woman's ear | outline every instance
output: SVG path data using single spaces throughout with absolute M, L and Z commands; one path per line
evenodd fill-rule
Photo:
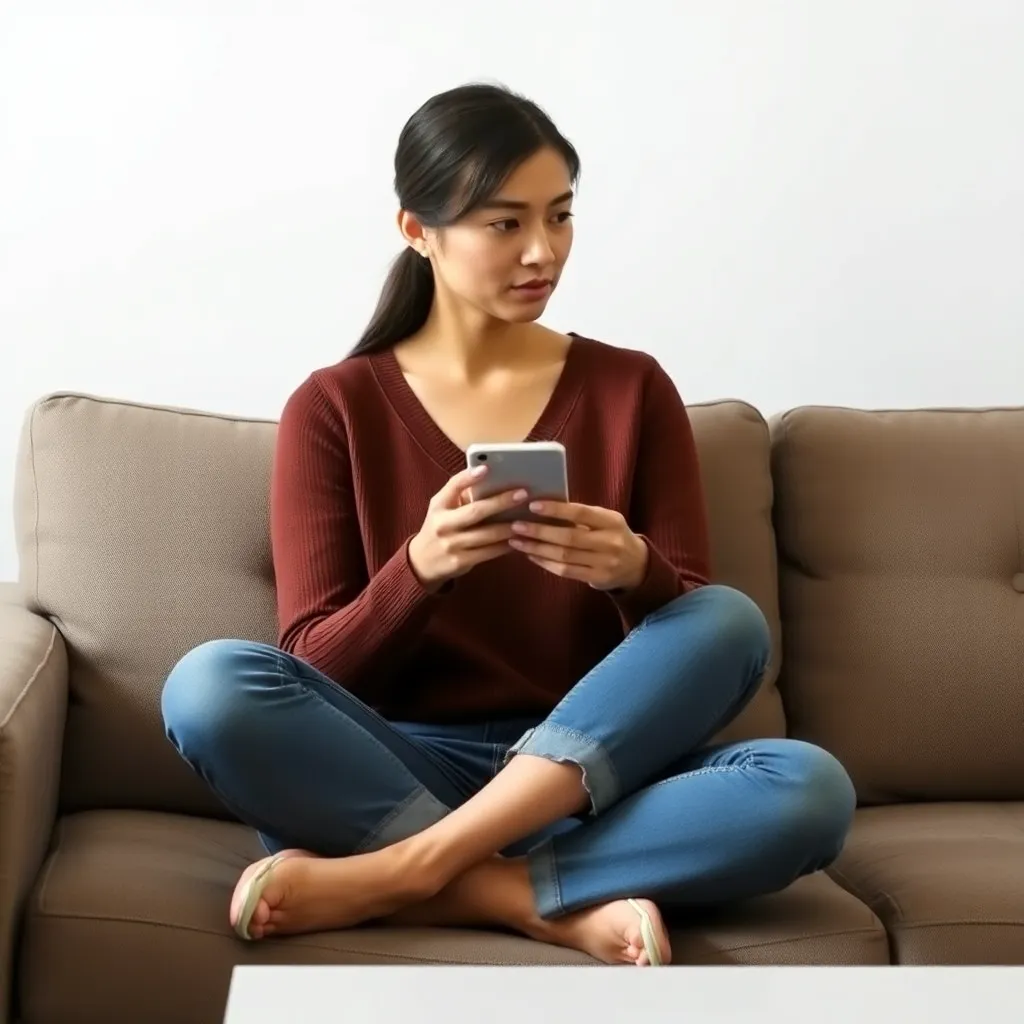
M 405 210 L 399 210 L 397 217 L 397 222 L 401 233 L 406 243 L 422 256 L 429 257 L 429 251 L 423 225 L 413 214 Z

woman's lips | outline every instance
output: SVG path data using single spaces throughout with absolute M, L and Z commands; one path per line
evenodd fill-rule
M 513 287 L 513 291 L 526 298 L 538 298 L 547 294 L 551 290 L 552 281 L 545 279 L 536 279 L 521 285 Z

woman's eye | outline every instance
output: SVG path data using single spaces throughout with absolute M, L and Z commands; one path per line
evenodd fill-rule
M 518 219 L 504 219 L 496 222 L 492 222 L 489 226 L 493 229 L 500 232 L 505 233 L 513 230 L 520 226 Z M 568 222 L 573 216 L 572 211 L 562 211 L 554 216 L 555 223 L 562 225 Z

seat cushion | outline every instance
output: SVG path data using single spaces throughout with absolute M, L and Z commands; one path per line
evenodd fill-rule
M 23 1024 L 83 1021 L 212 1024 L 222 1019 L 231 971 L 235 964 L 397 964 L 583 965 L 595 963 L 582 954 L 507 934 L 455 929 L 400 929 L 366 928 L 253 943 L 238 941 L 227 924 L 229 896 L 244 866 L 263 854 L 253 832 L 235 823 L 158 813 L 101 811 L 80 813 L 61 820 L 54 847 L 27 912 L 19 982 Z M 800 881 L 785 892 L 693 919 L 672 929 L 673 952 L 677 963 L 886 963 L 885 931 L 869 909 L 821 873 Z
M 895 961 L 904 964 L 980 965 L 989 964 L 1024 964 L 1024 803 L 914 805 L 861 809 L 844 852 L 830 873 L 837 881 L 872 907 L 890 932 Z

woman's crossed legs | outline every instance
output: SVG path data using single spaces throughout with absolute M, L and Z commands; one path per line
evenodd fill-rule
M 732 589 L 712 585 L 678 599 L 652 614 L 576 686 L 546 719 L 529 729 L 508 752 L 504 768 L 493 757 L 504 750 L 501 725 L 432 730 L 391 725 L 309 665 L 270 646 L 231 640 L 207 643 L 186 655 L 173 670 L 163 692 L 163 711 L 169 739 L 238 817 L 259 830 L 271 852 L 287 851 L 262 890 L 247 930 L 253 938 L 350 926 L 373 919 L 405 924 L 498 925 L 585 951 L 606 962 L 645 963 L 638 907 L 652 919 L 662 960 L 671 956 L 657 906 L 724 903 L 770 892 L 831 863 L 842 847 L 855 807 L 854 789 L 839 762 L 817 747 L 797 741 L 772 739 L 710 747 L 704 745 L 743 708 L 757 687 L 770 653 L 769 631 L 755 603 Z M 239 883 L 239 895 L 260 865 L 252 865 Z

